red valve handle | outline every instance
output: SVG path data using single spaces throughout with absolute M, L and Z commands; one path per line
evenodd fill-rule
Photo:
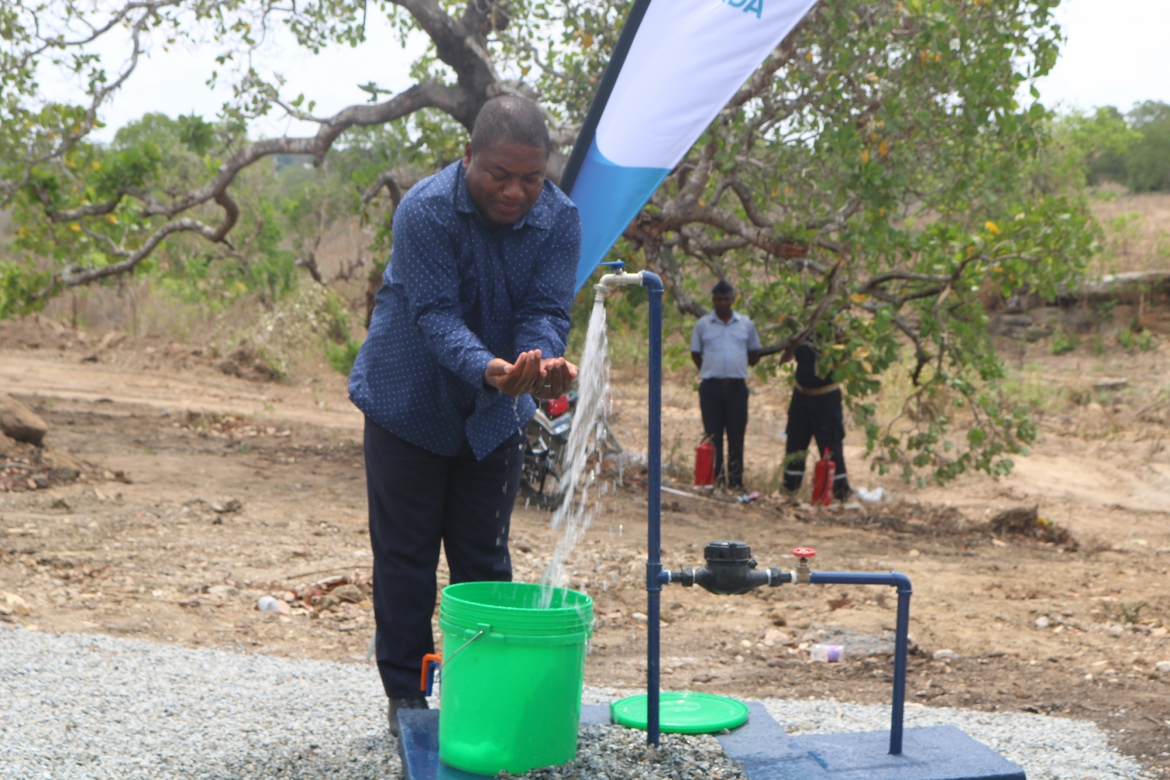
M 805 547 L 798 547 L 791 550 L 794 556 L 803 560 L 807 560 L 808 558 L 815 557 L 816 553 L 814 549 Z

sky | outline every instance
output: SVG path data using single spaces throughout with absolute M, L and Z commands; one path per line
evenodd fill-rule
M 1056 13 L 1067 39 L 1060 58 L 1052 73 L 1038 83 L 1042 102 L 1047 106 L 1086 109 L 1109 104 L 1127 112 L 1137 102 L 1156 99 L 1170 104 L 1170 65 L 1167 61 L 1167 35 L 1170 31 L 1170 0 L 1065 0 Z
M 1068 109 L 1113 105 L 1125 111 L 1141 100 L 1159 100 L 1170 103 L 1170 70 L 1166 58 L 1166 34 L 1170 29 L 1170 0 L 1065 0 L 1056 13 L 1068 39 L 1053 73 L 1038 83 L 1043 104 Z M 316 56 L 297 48 L 291 40 L 279 37 L 265 44 L 255 61 L 263 70 L 279 72 L 286 78 L 289 98 L 303 91 L 308 99 L 317 99 L 316 115 L 327 116 L 351 104 L 366 102 L 370 96 L 356 87 L 373 80 L 381 87 L 400 91 L 410 85 L 409 64 L 422 50 L 423 40 L 416 40 L 404 51 L 385 26 L 370 19 L 368 43 L 356 49 L 333 47 Z M 205 83 L 214 65 L 215 48 L 178 46 L 168 52 L 154 51 L 102 113 L 107 126 L 96 134 L 95 139 L 109 141 L 115 129 L 151 110 L 174 116 L 193 112 L 211 119 L 230 94 L 223 86 L 213 92 Z M 268 136 L 315 134 L 316 125 L 271 117 L 255 122 L 252 134 Z M 48 93 L 63 98 L 65 86 L 53 72 L 41 75 Z M 117 52 L 116 42 L 112 42 L 106 53 Z
M 317 100 L 313 115 L 327 117 L 350 105 L 369 102 L 371 96 L 356 86 L 373 81 L 380 88 L 400 92 L 413 84 L 409 74 L 410 64 L 425 51 L 425 38 L 419 36 L 404 50 L 391 31 L 388 23 L 372 14 L 367 25 L 367 42 L 356 49 L 347 46 L 328 48 L 316 56 L 297 46 L 291 35 L 283 34 L 264 42 L 252 62 L 265 76 L 277 72 L 287 80 L 282 95 L 291 100 L 303 92 L 307 100 Z M 116 129 L 148 112 L 162 112 L 172 117 L 193 112 L 211 121 L 232 94 L 225 82 L 210 90 L 206 82 L 216 66 L 214 59 L 220 52 L 213 44 L 197 46 L 180 43 L 164 51 L 156 46 L 148 59 L 140 60 L 136 70 L 100 113 L 105 126 L 90 137 L 100 141 L 110 141 Z M 252 123 L 251 134 L 271 137 L 284 135 L 303 136 L 316 134 L 317 124 L 291 120 L 277 107 L 271 114 Z M 109 70 L 121 62 L 127 49 L 124 39 L 112 39 L 99 50 Z M 40 75 L 46 93 L 61 99 L 71 85 L 56 72 L 48 69 Z

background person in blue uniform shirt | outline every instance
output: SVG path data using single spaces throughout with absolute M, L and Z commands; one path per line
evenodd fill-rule
M 796 364 L 795 381 L 788 414 L 784 484 L 787 492 L 796 492 L 801 486 L 805 471 L 809 445 L 814 436 L 817 444 L 816 460 L 820 459 L 827 447 L 835 466 L 835 475 L 832 490 L 833 496 L 839 500 L 845 500 L 851 493 L 843 453 L 844 426 L 841 389 L 838 384 L 817 374 L 816 368 L 818 353 L 809 342 L 798 347 L 794 355 Z
M 698 320 L 693 331 L 691 349 L 693 361 L 700 370 L 700 405 L 705 434 L 711 438 L 715 448 L 716 482 L 732 489 L 741 489 L 743 485 L 744 455 L 744 439 L 748 418 L 748 390 L 746 383 L 749 367 L 757 364 L 760 358 L 761 344 L 755 327 L 751 320 L 732 310 L 735 294 L 734 287 L 721 279 L 714 287 L 712 293 L 713 311 Z M 725 430 L 727 441 L 727 457 L 725 465 L 723 442 Z
M 418 689 L 422 656 L 435 651 L 431 625 L 436 595 L 436 569 L 442 544 L 453 583 L 512 579 L 507 537 L 523 461 L 523 429 L 536 408 L 532 397 L 553 398 L 568 390 L 577 368 L 563 359 L 582 232 L 576 206 L 545 177 L 550 144 L 540 109 L 523 97 L 505 96 L 488 101 L 478 115 L 463 159 L 415 185 L 404 197 L 393 219 L 393 248 L 376 301 L 368 334 L 350 375 L 350 398 L 365 413 L 365 448 L 371 540 L 373 551 L 377 662 L 387 697 L 391 732 L 397 734 L 397 711 L 428 706 Z

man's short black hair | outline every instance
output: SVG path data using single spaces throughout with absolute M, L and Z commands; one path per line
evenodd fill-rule
M 734 294 L 734 288 L 730 283 L 723 279 L 720 279 L 712 289 L 712 294 Z
M 481 109 L 475 120 L 471 135 L 472 151 L 485 149 L 500 141 L 515 143 L 542 149 L 547 155 L 551 147 L 547 126 L 540 110 L 534 102 L 521 96 L 503 95 L 487 101 Z

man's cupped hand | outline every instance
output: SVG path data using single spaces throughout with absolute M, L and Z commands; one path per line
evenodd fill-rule
M 578 367 L 562 357 L 543 359 L 541 350 L 537 349 L 521 353 L 513 364 L 501 358 L 493 358 L 485 368 L 484 382 L 504 393 L 514 397 L 527 394 L 543 399 L 556 398 L 568 391 L 578 374 Z

